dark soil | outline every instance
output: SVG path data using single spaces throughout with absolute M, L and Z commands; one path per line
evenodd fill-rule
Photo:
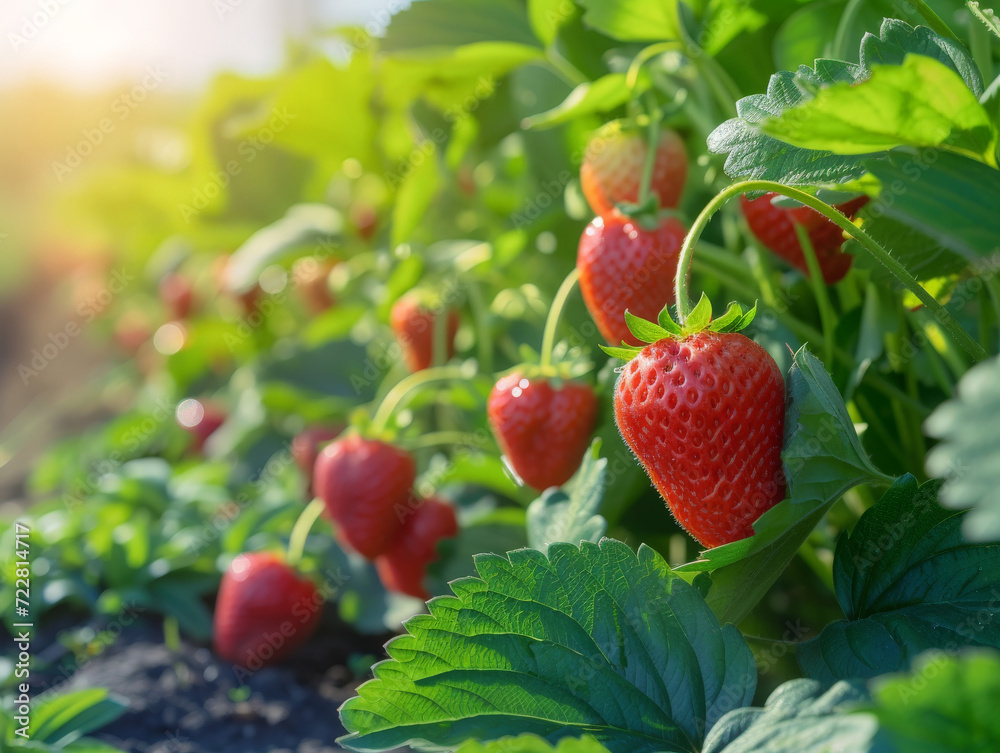
M 118 720 L 91 736 L 130 753 L 327 753 L 343 750 L 333 741 L 345 733 L 336 710 L 341 703 L 353 695 L 355 686 L 367 677 L 355 677 L 347 664 L 366 666 L 365 656 L 384 658 L 383 645 L 390 636 L 360 636 L 338 620 L 335 614 L 328 613 L 314 638 L 279 665 L 263 668 L 248 676 L 234 674 L 233 666 L 217 659 L 208 648 L 183 642 L 176 654 L 165 646 L 161 626 L 141 621 L 128 628 L 99 655 L 84 662 L 59 686 L 67 691 L 104 686 L 129 705 L 129 711 Z M 49 670 L 48 682 L 57 682 L 67 674 Z M 58 646 L 50 646 L 46 653 L 58 652 Z

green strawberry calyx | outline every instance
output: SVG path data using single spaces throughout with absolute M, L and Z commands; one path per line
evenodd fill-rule
M 743 329 L 752 322 L 756 314 L 756 304 L 746 312 L 739 303 L 733 302 L 729 304 L 725 313 L 717 319 L 712 319 L 712 303 L 703 292 L 700 300 L 691 311 L 683 325 L 679 324 L 671 317 L 669 305 L 663 307 L 659 315 L 657 324 L 636 316 L 625 310 L 625 317 L 628 328 L 632 335 L 641 342 L 651 344 L 667 338 L 681 340 L 703 331 L 719 333 L 735 333 Z M 608 355 L 628 362 L 643 350 L 643 346 L 632 346 L 622 341 L 621 347 L 612 347 L 600 346 Z

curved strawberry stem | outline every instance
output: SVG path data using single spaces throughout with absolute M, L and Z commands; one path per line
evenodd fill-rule
M 325 508 L 324 500 L 318 497 L 312 500 L 305 508 L 296 521 L 291 532 L 288 544 L 286 559 L 287 564 L 292 567 L 297 566 L 303 556 L 306 540 L 313 525 L 320 516 Z
M 475 370 L 463 365 L 461 366 L 432 367 L 410 375 L 399 382 L 386 394 L 373 417 L 371 426 L 372 434 L 378 435 L 384 432 L 389 419 L 406 395 L 414 389 L 428 382 L 469 378 L 475 374 Z
M 754 191 L 774 192 L 795 200 L 813 209 L 847 232 L 925 305 L 955 341 L 977 361 L 988 357 L 987 353 L 940 303 L 924 289 L 906 269 L 873 239 L 838 210 L 804 191 L 775 182 L 762 180 L 751 180 L 733 184 L 722 191 L 708 203 L 699 215 L 685 239 L 681 249 L 675 281 L 675 296 L 678 319 L 683 326 L 692 309 L 688 296 L 687 278 L 697 241 L 713 215 L 732 197 Z
M 644 100 L 647 107 L 649 119 L 647 138 L 647 150 L 643 165 L 643 171 L 639 186 L 638 203 L 639 207 L 645 207 L 649 201 L 652 177 L 657 156 L 660 134 L 660 121 L 662 117 L 662 113 L 656 105 L 655 99 L 651 96 L 645 96 Z
M 546 320 L 541 349 L 541 356 L 540 365 L 543 371 L 550 370 L 552 363 L 552 353 L 555 342 L 555 336 L 560 316 L 568 298 L 580 276 L 580 268 L 574 267 L 561 284 L 554 298 Z

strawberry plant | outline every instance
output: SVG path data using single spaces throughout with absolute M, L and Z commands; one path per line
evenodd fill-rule
M 183 636 L 245 672 L 302 658 L 320 668 L 319 640 L 395 633 L 379 658 L 353 657 L 336 676 L 344 686 L 339 745 L 352 750 L 436 749 L 472 753 L 709 753 L 1000 750 L 995 707 L 1000 647 L 1000 517 L 996 494 L 1000 409 L 1000 23 L 984 3 L 755 0 L 420 0 L 393 14 L 382 35 L 355 28 L 317 31 L 275 76 L 219 78 L 182 125 L 191 161 L 174 172 L 121 164 L 115 178 L 91 176 L 87 197 L 66 197 L 111 239 L 111 256 L 145 270 L 141 283 L 93 326 L 126 349 L 111 379 L 78 386 L 81 398 L 115 417 L 49 449 L 27 482 L 38 592 L 33 618 L 109 620 L 126 605 L 138 605 L 176 647 Z M 0 605 L 10 631 L 17 594 L 16 563 L 6 565 Z M 234 159 L 241 167 L 210 201 L 200 188 Z M 267 128 L 273 139 L 243 165 L 248 139 Z M 347 39 L 351 53 L 331 61 L 323 51 Z M 14 523 L 4 523 L 0 543 L 13 548 Z

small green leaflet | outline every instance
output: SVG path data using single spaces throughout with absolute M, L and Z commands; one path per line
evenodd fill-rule
M 932 449 L 927 459 L 927 472 L 946 481 L 938 498 L 944 506 L 953 509 L 971 508 L 964 521 L 962 531 L 967 540 L 975 542 L 1000 541 L 1000 448 L 1000 357 L 976 366 L 964 375 L 958 386 L 956 398 L 938 407 L 925 423 L 925 431 L 943 441 Z
M 605 492 L 607 459 L 599 458 L 600 440 L 595 440 L 590 450 L 585 456 L 568 493 L 560 488 L 546 490 L 541 496 L 530 504 L 527 510 L 527 532 L 529 546 L 547 554 L 549 545 L 554 542 L 577 544 L 583 541 L 598 542 L 607 530 L 607 522 L 598 512 Z
M 911 54 L 899 65 L 879 65 L 872 69 L 868 78 L 860 82 L 845 82 L 822 88 L 810 99 L 778 116 L 765 120 L 761 125 L 762 132 L 787 144 L 815 151 L 825 150 L 841 155 L 857 155 L 886 151 L 900 146 L 929 147 L 939 146 L 987 160 L 991 159 L 996 141 L 995 127 L 977 97 L 951 68 L 932 58 Z
M 551 743 L 588 733 L 614 753 L 698 752 L 706 731 L 728 711 L 749 704 L 757 684 L 753 655 L 735 626 L 720 626 L 696 589 L 672 573 L 662 558 L 646 545 L 634 552 L 621 542 L 605 539 L 599 544 L 551 544 L 547 556 L 530 549 L 476 557 L 477 576 L 453 582 L 454 596 L 431 599 L 428 613 L 407 621 L 407 633 L 387 645 L 390 660 L 375 665 L 375 679 L 358 687 L 358 695 L 341 706 L 341 718 L 350 734 L 337 742 L 357 751 L 386 750 L 413 742 L 440 747 L 456 747 L 470 737 L 486 742 L 517 734 L 536 734 Z
M 551 128 L 589 114 L 611 111 L 627 102 L 631 94 L 626 85 L 626 75 L 622 73 L 610 73 L 592 82 L 585 82 L 579 85 L 556 107 L 525 119 L 522 123 L 523 127 L 529 129 L 542 129 Z M 649 76 L 640 75 L 635 93 L 640 94 L 649 88 Z
M 919 486 L 909 474 L 897 480 L 877 504 L 865 513 L 849 536 L 842 536 L 836 548 L 833 571 L 836 594 L 847 618 L 826 626 L 819 636 L 799 645 L 795 656 L 805 675 L 825 683 L 844 678 L 866 678 L 907 668 L 918 653 L 931 648 L 968 646 L 1000 646 L 1000 625 L 995 608 L 1000 595 L 1000 545 L 970 545 L 961 536 L 962 513 L 942 509 L 937 502 L 939 480 Z
M 832 751 L 848 751 L 862 753 L 873 750 L 873 739 L 878 730 L 878 723 L 871 714 L 849 714 L 859 703 L 867 703 L 871 699 L 865 688 L 857 683 L 838 682 L 829 689 L 814 680 L 796 679 L 779 686 L 771 695 L 763 708 L 745 708 L 732 711 L 721 719 L 708 735 L 701 753 L 828 753 Z
M 982 92 L 982 83 L 972 58 L 958 45 L 923 27 L 914 28 L 901 21 L 886 18 L 877 36 L 867 34 L 861 45 L 860 65 L 834 60 L 816 60 L 814 68 L 802 66 L 795 72 L 778 72 L 771 77 L 766 94 L 746 97 L 737 102 L 738 117 L 721 124 L 707 139 L 710 152 L 728 154 L 724 171 L 733 178 L 774 180 L 788 185 L 831 186 L 857 179 L 866 171 L 865 159 L 885 157 L 885 144 L 850 142 L 850 154 L 837 154 L 829 148 L 805 148 L 787 143 L 764 132 L 761 127 L 767 120 L 781 118 L 789 129 L 801 115 L 805 115 L 801 128 L 807 129 L 819 125 L 820 116 L 810 117 L 809 112 L 799 113 L 799 109 L 828 88 L 840 84 L 853 86 L 867 80 L 875 64 L 901 66 L 909 54 L 931 58 L 959 75 L 973 93 Z M 835 145 L 840 149 L 846 141 L 842 140 Z M 858 151 L 869 148 L 867 155 Z
M 870 683 L 876 706 L 875 711 L 883 731 L 892 740 L 895 750 L 907 753 L 992 753 L 1000 749 L 1000 717 L 997 713 L 997 700 L 1000 696 L 1000 655 L 993 651 L 978 649 L 968 649 L 955 655 L 937 651 L 925 652 L 915 663 L 912 673 L 879 678 Z
M 628 328 L 632 335 L 641 342 L 651 344 L 667 338 L 682 339 L 702 331 L 721 333 L 739 332 L 752 322 L 756 314 L 756 306 L 745 312 L 740 304 L 733 302 L 729 304 L 725 313 L 717 319 L 712 320 L 712 304 L 705 292 L 691 311 L 685 324 L 681 326 L 672 319 L 669 305 L 662 309 L 656 323 L 639 318 L 627 310 L 624 315 Z M 643 347 L 629 345 L 623 342 L 621 347 L 612 347 L 600 346 L 608 355 L 628 362 L 641 352 Z
M 82 736 L 96 731 L 117 719 L 128 710 L 127 704 L 112 696 L 103 687 L 55 695 L 38 702 L 33 709 L 31 731 L 32 741 L 60 748 L 80 740 Z
M 702 552 L 701 559 L 676 568 L 677 573 L 711 572 L 712 585 L 706 599 L 720 620 L 735 623 L 743 619 L 776 580 L 825 513 L 847 490 L 860 483 L 876 483 L 889 480 L 872 465 L 861 445 L 840 395 L 821 362 L 803 347 L 795 355 L 787 378 L 788 400 L 783 457 L 788 485 L 788 498 L 763 514 L 754 525 L 754 536 Z

